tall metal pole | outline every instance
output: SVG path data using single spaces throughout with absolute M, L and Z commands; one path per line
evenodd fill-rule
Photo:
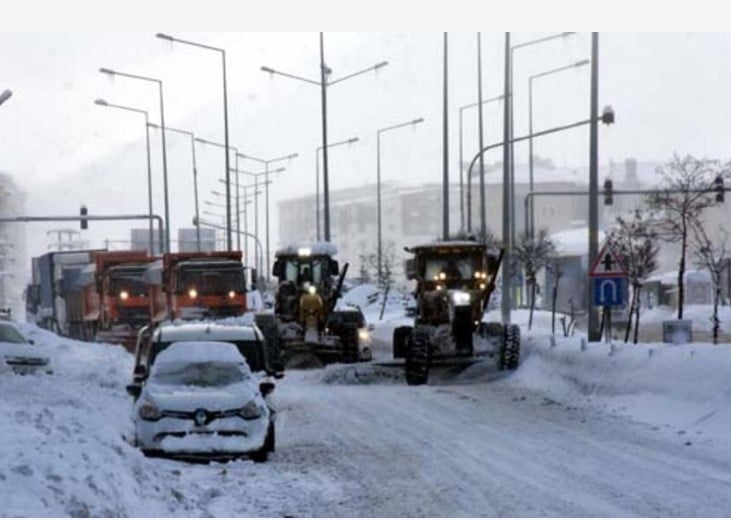
M 505 324 L 510 323 L 511 303 L 510 291 L 511 265 L 510 214 L 511 196 L 510 187 L 510 146 L 503 146 L 503 215 L 502 238 L 504 251 L 503 262 L 501 305 L 502 320 Z M 510 142 L 510 108 L 509 104 L 510 88 L 510 59 L 511 55 L 510 32 L 505 32 L 504 94 L 506 103 L 504 103 L 503 140 L 506 145 Z
M 598 121 L 596 117 L 598 110 L 598 32 L 592 32 L 591 49 L 591 78 L 590 111 L 591 116 L 590 131 L 589 195 L 589 222 L 588 245 L 588 258 L 591 262 L 598 254 Z M 601 333 L 599 329 L 598 316 L 592 304 L 592 284 L 587 284 L 587 295 L 588 335 L 589 341 L 599 341 Z
M 482 90 L 482 71 L 481 48 L 481 33 L 477 32 L 477 62 L 478 84 L 478 123 L 479 149 L 482 150 L 484 146 L 483 115 Z M 479 164 L 480 168 L 480 196 L 481 234 L 482 242 L 486 244 L 487 238 L 486 211 L 485 194 L 485 181 L 484 158 L 484 154 L 480 154 Z
M 148 209 L 150 217 L 149 222 L 149 247 L 150 255 L 155 255 L 154 244 L 154 233 L 153 216 L 152 185 L 151 162 L 150 146 L 149 127 L 149 120 L 147 112 L 144 113 L 145 118 L 146 142 L 148 189 Z
M 443 81 L 443 141 L 442 145 L 443 163 L 443 240 L 449 240 L 449 174 L 448 151 L 448 34 L 444 31 L 443 42 L 444 60 Z
M 202 249 L 199 216 L 199 206 L 198 187 L 197 164 L 195 149 L 195 137 L 193 133 L 190 133 L 192 153 L 193 172 L 195 205 L 196 227 L 196 234 L 197 250 L 199 253 Z
M 465 208 L 464 165 L 463 164 L 463 115 L 464 107 L 460 107 L 459 112 L 459 167 L 458 167 L 460 183 L 460 230 L 469 230 L 470 227 L 469 222 L 469 215 L 467 218 L 467 225 L 466 227 Z
M 170 229 L 171 225 L 169 209 L 169 193 L 167 169 L 165 127 L 164 115 L 163 92 L 162 81 L 158 81 L 160 102 L 161 129 L 162 143 L 163 176 L 164 184 L 164 200 L 165 222 L 165 252 L 169 253 L 171 252 L 170 245 Z
M 240 200 L 239 177 L 239 155 L 237 152 L 235 155 L 235 165 L 236 173 L 235 177 L 236 187 L 236 214 L 237 246 L 237 250 L 241 251 L 241 240 L 240 213 Z
M 268 282 L 270 279 L 270 241 L 269 210 L 269 161 L 268 160 L 265 164 L 265 213 L 266 251 L 266 278 Z
M 529 193 L 532 193 L 534 189 L 534 168 L 533 145 L 533 140 L 532 136 L 533 132 L 533 99 L 532 95 L 533 75 L 529 79 L 529 161 Z M 530 206 L 530 222 L 526 221 L 525 226 L 528 230 L 528 234 L 531 239 L 534 235 L 534 202 L 531 197 Z
M 316 191 L 315 210 L 316 236 L 317 242 L 321 242 L 320 212 L 320 188 L 319 190 L 320 172 L 319 163 L 320 151 L 323 147 L 318 147 L 316 150 Z
M 325 242 L 331 242 L 330 227 L 329 198 L 328 165 L 327 134 L 327 69 L 325 64 L 324 51 L 324 35 L 320 31 L 320 49 L 321 81 L 322 115 L 322 134 L 323 142 L 322 146 L 323 160 L 323 187 L 324 209 L 324 238 Z
M 381 151 L 380 142 L 381 133 L 379 130 L 377 133 L 377 268 L 379 285 L 382 280 L 382 225 L 381 210 L 382 212 L 381 203 L 381 162 L 380 149 Z
M 226 190 L 226 216 L 227 238 L 227 250 L 232 251 L 232 221 L 231 210 L 230 187 L 230 168 L 229 145 L 228 111 L 227 108 L 227 88 L 226 59 L 225 50 L 221 49 L 223 70 L 223 93 L 224 115 L 224 131 L 225 135 L 224 139 L 225 151 L 225 168 Z

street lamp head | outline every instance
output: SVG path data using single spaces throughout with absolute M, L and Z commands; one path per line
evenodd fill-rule
M 424 118 L 419 118 L 412 121 L 412 124 L 418 124 L 424 122 Z
M 99 71 L 101 73 L 110 75 L 114 75 L 115 73 L 116 72 L 112 70 L 107 68 L 100 68 Z
M 260 69 L 261 70 L 268 73 L 273 74 L 276 72 L 271 68 L 266 66 L 261 66 Z
M 560 36 L 566 37 L 577 33 L 575 32 L 564 32 L 560 34 L 562 35 Z
M 160 126 L 154 123 L 148 123 L 148 126 L 153 128 L 158 129 L 160 128 Z
M 346 142 L 349 144 L 355 143 L 355 142 L 359 141 L 359 137 L 355 137 L 350 139 Z
M 277 169 L 269 173 L 279 173 L 286 170 L 286 168 L 285 167 L 281 167 Z
M 602 123 L 609 125 L 615 123 L 615 114 L 613 108 L 608 105 L 604 107 L 602 112 L 601 119 Z
M 156 36 L 158 38 L 166 40 L 171 42 L 175 41 L 173 37 L 163 33 L 157 33 Z
M 95 100 L 94 103 L 101 106 L 108 106 L 108 102 L 105 100 L 101 98 L 99 98 Z
M 12 96 L 12 91 L 9 89 L 5 89 L 0 95 L 0 104 L 4 103 L 6 101 Z
M 584 66 L 590 64 L 590 60 L 588 59 L 584 59 L 574 64 L 575 67 L 579 67 Z
M 374 69 L 376 69 L 376 70 L 385 66 L 388 65 L 388 61 L 383 61 L 378 63 L 374 66 Z

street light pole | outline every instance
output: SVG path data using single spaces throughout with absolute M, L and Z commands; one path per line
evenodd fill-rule
M 143 114 L 145 118 L 146 151 L 147 167 L 148 195 L 148 211 L 150 216 L 149 223 L 149 250 L 151 255 L 155 255 L 154 242 L 153 219 L 152 184 L 149 131 L 149 117 L 147 111 L 130 107 L 108 103 L 105 99 L 96 99 L 95 104 L 106 107 L 113 108 Z M 162 243 L 159 247 L 163 247 Z
M 598 250 L 598 203 L 597 199 L 598 193 L 598 122 L 593 116 L 598 112 L 598 47 L 599 43 L 598 32 L 592 32 L 591 47 L 591 79 L 590 108 L 592 119 L 590 126 L 590 147 L 589 182 L 589 217 L 588 256 L 590 260 L 596 257 Z M 596 341 L 600 340 L 600 334 L 597 313 L 592 304 L 592 284 L 587 284 L 588 336 L 589 341 Z
M 6 89 L 1 93 L 0 94 L 0 105 L 1 105 L 11 97 L 12 97 L 12 92 L 10 89 Z
M 462 175 L 464 171 L 463 140 L 463 112 L 468 109 L 473 108 L 478 106 L 478 103 L 471 103 L 466 105 L 461 106 L 459 110 L 459 138 L 460 184 L 460 188 L 462 191 Z M 462 209 L 463 214 L 462 217 L 463 221 L 466 220 L 466 230 L 471 232 L 472 228 L 471 213 L 472 206 L 471 187 L 471 176 L 467 174 L 466 185 L 466 197 L 461 192 L 461 199 L 466 198 L 466 212 L 463 207 Z M 487 104 L 493 102 L 502 100 L 504 98 L 503 94 L 498 96 L 482 100 L 482 104 Z M 464 213 L 466 213 L 466 217 L 465 219 Z
M 266 268 L 267 270 L 266 279 L 268 283 L 270 279 L 270 224 L 269 226 L 270 218 L 269 189 L 269 182 L 265 182 L 265 191 L 266 233 Z M 287 155 L 267 160 L 245 154 L 238 154 L 237 157 L 240 156 L 244 159 L 249 159 L 265 164 L 265 181 L 269 180 L 268 173 L 274 173 L 269 171 L 269 164 L 285 160 L 291 160 L 298 157 L 298 153 L 293 153 Z M 275 171 L 276 172 L 285 170 L 282 168 Z
M 511 300 L 510 295 L 511 262 L 510 217 L 510 145 L 511 136 L 510 125 L 510 77 L 511 37 L 510 32 L 505 32 L 504 85 L 504 95 L 507 102 L 504 104 L 503 141 L 506 145 L 503 149 L 503 205 L 502 212 L 503 216 L 502 237 L 504 253 L 503 258 L 502 288 L 501 295 L 501 308 L 502 320 L 505 325 L 510 323 Z
M 168 131 L 181 134 L 190 137 L 192 156 L 193 179 L 194 191 L 194 200 L 196 215 L 197 219 L 199 216 L 199 199 L 197 173 L 197 164 L 195 146 L 195 136 L 193 132 L 175 128 L 166 127 L 164 131 Z M 196 225 L 196 235 L 197 249 L 200 253 L 202 247 L 201 244 L 200 225 Z M 157 125 L 148 122 L 148 126 L 159 130 L 162 129 Z
M 171 225 L 169 211 L 169 193 L 167 169 L 165 131 L 163 93 L 163 84 L 161 80 L 154 78 L 121 72 L 105 68 L 100 68 L 99 72 L 112 76 L 119 76 L 144 81 L 157 83 L 159 91 L 160 108 L 161 128 L 164 130 L 161 132 L 162 140 L 163 181 L 164 185 L 165 232 L 165 252 L 170 253 L 170 229 Z
M 279 71 L 266 66 L 262 66 L 261 70 L 268 73 L 290 78 L 319 86 L 321 91 L 322 119 L 322 131 L 323 141 L 322 146 L 324 163 L 323 168 L 324 212 L 324 241 L 329 242 L 331 237 L 330 230 L 329 205 L 329 186 L 327 144 L 327 87 L 365 73 L 370 71 L 374 71 L 388 64 L 387 60 L 372 66 L 341 77 L 335 80 L 330 80 L 329 77 L 331 70 L 326 66 L 324 56 L 324 34 L 320 31 L 319 36 L 320 64 L 320 80 L 317 81 L 305 78 L 292 74 Z
M 377 262 L 379 283 L 383 280 L 382 260 L 382 208 L 381 185 L 381 135 L 392 130 L 415 125 L 424 122 L 423 117 L 410 121 L 377 130 Z
M 534 165 L 533 142 L 532 133 L 533 135 L 533 80 L 544 77 L 568 70 L 572 70 L 585 65 L 589 64 L 589 60 L 583 60 L 573 64 L 553 69 L 540 73 L 529 76 L 529 135 L 531 136 L 529 140 L 529 192 L 533 192 L 534 188 Z M 530 222 L 525 221 L 526 230 L 532 238 L 534 230 L 534 202 L 531 198 L 530 213 Z
M 449 189 L 448 146 L 449 142 L 448 133 L 448 33 L 444 31 L 443 36 L 443 140 L 442 144 L 443 172 L 443 198 L 442 202 L 443 206 L 443 240 L 449 240 Z
M 226 154 L 225 163 L 225 173 L 227 181 L 230 180 L 229 133 L 227 101 L 227 85 L 226 62 L 226 54 L 224 49 L 177 38 L 158 32 L 157 37 L 171 42 L 175 42 L 197 47 L 218 52 L 221 54 L 222 62 L 223 84 L 224 133 L 225 133 L 224 145 Z M 229 251 L 232 250 L 232 231 L 230 193 L 227 193 L 227 246 Z M 240 238 L 238 242 L 240 245 Z
M 484 146 L 483 107 L 482 101 L 482 70 L 481 47 L 481 33 L 477 32 L 477 62 L 478 84 L 478 94 L 477 98 L 478 110 L 478 125 L 479 147 L 480 151 Z M 487 244 L 486 212 L 485 197 L 485 181 L 484 158 L 483 154 L 480 154 L 480 204 L 481 226 L 481 236 L 483 244 Z
M 318 243 L 321 239 L 320 222 L 320 178 L 319 158 L 321 149 L 323 150 L 322 146 L 316 147 L 316 190 L 315 207 L 316 239 Z M 346 144 L 351 144 L 356 142 L 360 139 L 357 136 L 349 139 L 333 143 L 328 144 L 326 148 L 331 148 Z

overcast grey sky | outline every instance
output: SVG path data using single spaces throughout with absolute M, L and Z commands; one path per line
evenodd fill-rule
M 208 140 L 223 141 L 223 124 L 220 61 L 216 54 L 155 39 L 154 32 L 124 33 L 0 33 L 0 90 L 11 88 L 14 96 L 0 108 L 0 170 L 11 174 L 26 195 L 29 214 L 76 213 L 81 202 L 88 204 L 91 213 L 146 212 L 147 204 L 143 121 L 136 115 L 93 105 L 96 98 L 149 110 L 152 122 L 159 123 L 157 93 L 153 85 L 122 78 L 111 80 L 97 72 L 100 66 L 164 80 L 166 125 L 193 131 Z M 716 33 L 602 33 L 600 37 L 600 105 L 612 105 L 616 112 L 616 125 L 600 130 L 600 162 L 630 158 L 662 162 L 676 152 L 728 159 L 731 139 L 731 35 Z M 359 143 L 331 151 L 331 189 L 375 182 L 376 129 L 420 117 L 427 119 L 423 125 L 387 134 L 382 149 L 384 179 L 409 183 L 441 181 L 441 109 L 442 33 L 326 33 L 326 60 L 336 78 L 385 59 L 389 66 L 329 88 L 329 138 L 333 141 L 359 136 Z M 314 191 L 315 150 L 321 143 L 319 90 L 316 86 L 268 75 L 258 69 L 263 65 L 318 79 L 318 33 L 185 33 L 160 27 L 160 31 L 227 49 L 231 144 L 253 155 L 270 157 L 299 152 L 272 186 L 272 202 Z M 586 119 L 589 107 L 589 67 L 541 79 L 535 86 L 535 130 Z M 527 132 L 527 88 L 529 75 L 589 58 L 589 33 L 583 33 L 515 52 L 515 112 L 517 136 Z M 453 179 L 457 181 L 458 107 L 476 101 L 476 33 L 450 33 L 450 161 Z M 189 143 L 183 137 L 168 135 L 172 228 L 189 227 L 194 210 Z M 588 128 L 541 139 L 534 152 L 564 166 L 586 167 L 588 156 Z M 483 32 L 483 97 L 498 95 L 502 90 L 503 33 Z M 201 198 L 222 187 L 223 155 L 221 148 L 198 147 Z M 155 212 L 163 213 L 159 133 L 152 132 Z M 103 238 L 128 239 L 124 225 L 92 224 L 85 237 L 98 247 Z M 497 103 L 486 110 L 486 143 L 500 141 L 502 111 Z M 45 226 L 28 226 L 30 256 L 46 251 Z M 465 119 L 465 149 L 474 153 L 476 145 L 475 113 Z M 513 33 L 514 44 L 549 33 Z M 527 161 L 527 148 L 517 147 L 516 160 Z

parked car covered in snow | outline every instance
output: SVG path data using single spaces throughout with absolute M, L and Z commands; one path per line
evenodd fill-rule
M 264 462 L 275 447 L 275 411 L 268 399 L 274 388 L 274 382 L 263 381 L 253 374 L 243 355 L 234 344 L 222 342 L 184 341 L 172 343 L 157 355 L 145 384 L 132 384 L 127 387 L 129 392 L 137 397 L 133 410 L 136 442 L 146 455 L 161 455 L 186 458 L 226 459 L 249 455 L 255 461 Z
M 14 323 L 7 321 L 0 321 L 0 372 L 10 372 L 18 374 L 27 374 L 41 372 L 49 374 L 53 373 L 52 361 L 48 353 L 41 347 L 34 344 L 33 340 L 26 339 Z

